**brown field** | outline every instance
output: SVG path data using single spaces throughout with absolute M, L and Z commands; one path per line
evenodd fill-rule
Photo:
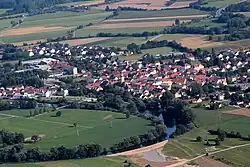
M 142 0 L 144 1 L 140 0 L 127 0 L 123 1 L 107 5 L 106 4 L 105 5 L 101 5 L 95 8 L 100 9 L 104 9 L 108 6 L 112 9 L 116 8 L 120 6 L 125 7 L 130 7 L 141 8 L 151 10 L 157 9 L 156 10 L 162 9 L 167 7 L 165 7 L 165 2 L 170 1 L 168 0 Z
M 111 37 L 97 37 L 95 38 L 90 38 L 82 39 L 68 40 L 61 42 L 59 43 L 67 43 L 71 46 L 83 45 L 85 44 L 101 41 L 111 39 Z
M 246 108 L 242 108 L 240 109 L 234 110 L 225 112 L 223 112 L 227 114 L 240 115 L 250 117 L 250 109 Z
M 139 18 L 123 19 L 111 19 L 103 21 L 105 22 L 125 22 L 130 21 L 145 20 L 152 20 L 167 19 L 177 19 L 175 18 L 183 19 L 188 18 L 186 19 L 191 18 L 199 18 L 209 16 L 205 14 L 202 15 L 191 15 L 185 16 L 179 15 L 181 16 L 175 16 L 161 17 L 157 17 L 143 18 Z
M 152 27 L 162 27 L 171 26 L 175 23 L 174 19 L 173 21 L 164 21 L 148 22 L 126 23 L 125 24 L 123 23 L 107 24 L 102 24 L 91 26 L 90 29 L 109 29 L 126 28 L 135 28 Z M 192 20 L 184 20 L 181 22 L 189 22 Z
M 1 37 L 8 36 L 15 36 L 22 35 L 33 34 L 47 32 L 57 31 L 70 29 L 71 28 L 59 27 L 30 27 L 28 28 L 22 28 L 10 29 L 4 32 L 0 35 Z
M 205 38 L 205 36 L 202 36 L 198 37 L 187 37 L 180 40 L 180 43 L 184 46 L 185 46 L 189 48 L 203 48 L 210 47 L 214 46 L 223 45 L 223 44 L 219 42 L 207 41 Z
M 192 3 L 197 2 L 197 0 L 191 0 L 193 1 L 188 1 L 176 2 L 166 8 L 174 8 L 172 9 L 178 8 L 182 8 L 189 7 L 189 4 Z

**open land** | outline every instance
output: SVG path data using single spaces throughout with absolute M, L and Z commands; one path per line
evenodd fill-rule
M 29 147 L 39 147 L 43 150 L 47 150 L 53 147 L 58 147 L 62 145 L 68 147 L 72 147 L 81 144 L 85 144 L 90 142 L 94 142 L 100 144 L 104 147 L 110 146 L 120 141 L 125 137 L 137 135 L 145 133 L 147 130 L 151 129 L 150 122 L 141 118 L 133 117 L 126 119 L 124 114 L 114 113 L 98 111 L 80 110 L 74 109 L 61 109 L 62 115 L 61 117 L 54 117 L 55 113 L 50 113 L 30 118 L 28 117 L 30 110 L 13 110 L 2 112 L 0 114 L 4 116 L 2 120 L 0 120 L 0 128 L 4 128 L 10 131 L 23 133 L 25 137 L 29 137 L 33 135 L 44 135 L 41 141 L 35 144 L 28 144 L 24 146 Z M 110 129 L 110 122 L 102 119 L 109 114 L 113 116 L 112 124 L 114 125 Z M 76 131 L 72 124 L 76 122 L 78 125 L 79 136 L 76 135 Z M 120 127 L 124 127 L 121 132 Z M 103 136 L 105 136 L 106 140 L 103 140 Z M 9 119 L 5 118 L 9 115 Z
M 189 132 L 183 135 L 171 140 L 166 146 L 165 144 L 164 152 L 166 156 L 172 156 L 176 157 L 189 159 L 205 153 L 209 150 L 208 148 L 212 149 L 212 147 L 205 146 L 202 141 L 201 143 L 197 142 L 193 142 L 197 136 L 202 136 L 203 140 L 208 139 L 212 139 L 217 136 L 212 136 L 207 133 L 207 130 L 220 128 L 227 131 L 232 131 L 239 132 L 245 136 L 249 135 L 249 131 L 247 127 L 250 125 L 250 118 L 240 115 L 233 115 L 226 113 L 236 109 L 231 107 L 227 107 L 216 111 L 212 111 L 199 108 L 193 108 L 194 111 L 197 117 L 196 122 L 199 127 L 200 128 L 196 128 Z M 227 160 L 234 162 L 235 156 L 231 156 L 233 151 L 234 152 L 237 150 L 243 150 L 237 152 L 238 156 L 242 156 L 243 159 L 249 159 L 249 155 L 244 154 L 244 150 L 249 149 L 248 146 L 225 152 L 216 154 L 214 156 L 222 157 Z M 237 145 L 248 143 L 239 139 L 225 139 L 220 146 L 213 147 L 213 150 L 218 150 L 228 148 Z M 249 166 L 250 162 L 246 162 L 249 160 L 241 161 L 239 160 L 235 162 L 238 164 Z
M 0 38 L 1 37 L 8 36 L 15 36 L 24 35 L 33 34 L 47 32 L 59 31 L 64 30 L 70 29 L 71 28 L 59 27 L 32 27 L 28 28 L 20 28 L 10 29 L 1 34 Z
M 127 24 L 121 23 L 107 24 L 103 24 L 91 26 L 92 29 L 106 29 L 123 28 L 135 28 L 152 27 L 165 27 L 173 25 L 176 22 L 174 21 L 156 21 L 154 22 L 142 22 L 126 23 Z M 184 20 L 181 22 L 189 22 L 192 20 Z
M 178 1 L 167 7 L 167 8 L 171 9 L 180 8 L 184 8 L 189 7 L 190 4 L 198 1 L 196 0 L 191 0 L 187 1 Z
M 113 38 L 107 37 L 95 37 L 97 38 L 92 38 L 80 39 L 68 40 L 60 42 L 61 43 L 65 43 L 66 45 L 66 43 L 70 45 L 71 46 L 83 45 L 85 44 L 99 42 L 111 39 Z
M 174 16 L 160 17 L 155 17 L 143 18 L 139 18 L 123 19 L 113 19 L 105 20 L 104 23 L 115 22 L 124 22 L 139 21 L 143 21 L 156 20 L 171 19 L 183 19 L 198 18 L 206 17 L 208 15 L 204 14 L 201 14 L 203 15 L 195 15 L 181 16 L 183 15 L 178 16 Z
M 250 117 L 250 109 L 244 108 L 240 108 L 242 109 L 233 110 L 226 112 L 228 111 L 224 112 L 224 113 L 236 115 L 240 115 Z
M 143 2 L 140 0 L 123 0 L 125 1 L 117 2 L 112 4 L 106 5 L 108 4 L 98 6 L 98 7 L 95 8 L 100 9 L 105 9 L 107 5 L 108 6 L 110 7 L 108 8 L 115 9 L 120 6 L 123 7 L 132 7 L 145 9 L 152 10 L 156 9 L 157 10 L 167 8 L 165 5 L 166 0 L 144 0 Z
M 212 47 L 216 46 L 223 45 L 223 43 L 219 42 L 208 41 L 206 38 L 206 36 L 193 36 L 195 37 L 190 37 L 182 38 L 180 41 L 180 43 L 184 46 L 189 47 L 187 48 L 192 48 L 194 49 L 198 47 L 201 48 Z
M 159 17 L 163 17 L 186 16 L 199 15 L 208 14 L 207 12 L 194 9 L 186 8 L 188 9 L 179 9 L 169 10 L 151 11 L 121 11 L 118 16 L 115 17 L 115 19 L 125 19 L 140 18 L 144 18 Z
M 228 5 L 240 2 L 242 0 L 208 0 L 204 1 L 208 3 L 207 4 L 203 6 L 210 7 L 214 7 L 218 8 L 227 6 Z
M 59 161 L 47 162 L 29 163 L 12 164 L 8 164 L 0 165 L 0 167 L 120 167 L 123 165 L 124 159 L 125 158 L 119 158 L 113 157 L 115 158 L 108 157 L 110 158 L 94 158 L 77 160 Z M 139 166 L 135 164 L 131 164 L 131 167 L 137 167 Z

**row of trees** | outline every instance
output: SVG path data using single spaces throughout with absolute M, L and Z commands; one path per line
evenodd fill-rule
M 51 148 L 49 152 L 43 152 L 38 149 L 40 148 L 25 149 L 23 144 L 21 143 L 10 147 L 6 147 L 1 149 L 0 152 L 0 162 L 3 163 L 24 162 L 32 162 L 45 161 L 64 160 L 71 159 L 88 158 L 100 156 L 103 151 L 101 146 L 97 144 L 90 144 L 80 145 L 74 148 L 67 148 L 63 146 L 55 148 Z
M 212 135 L 218 135 L 218 138 L 222 141 L 226 138 L 236 138 L 250 141 L 250 135 L 246 136 L 241 135 L 240 132 L 233 132 L 235 131 L 228 132 L 224 130 L 220 129 L 216 129 L 218 130 L 208 130 L 208 134 L 209 133 Z
M 212 12 L 210 11 L 215 11 L 218 9 L 216 7 L 212 7 L 208 6 L 210 7 L 202 6 L 205 5 L 209 2 L 207 2 L 203 0 L 199 0 L 196 2 L 190 3 L 189 7 L 191 8 L 200 10 L 205 11 Z

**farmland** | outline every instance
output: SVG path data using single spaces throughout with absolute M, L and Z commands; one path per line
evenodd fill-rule
M 208 0 L 204 1 L 208 3 L 207 4 L 203 6 L 210 7 L 214 7 L 218 8 L 228 6 L 226 5 L 237 3 L 241 1 L 242 0 Z
M 135 117 L 131 117 L 131 119 L 125 119 L 125 115 L 117 113 L 103 112 L 83 110 L 61 109 L 62 115 L 61 117 L 54 117 L 55 113 L 51 113 L 30 118 L 27 117 L 30 111 L 28 110 L 13 110 L 5 112 L 0 112 L 3 113 L 13 115 L 7 119 L 4 116 L 2 120 L 0 118 L 0 128 L 4 128 L 10 131 L 24 133 L 25 137 L 29 137 L 36 134 L 44 136 L 41 141 L 35 144 L 27 145 L 25 147 L 34 147 L 39 146 L 43 150 L 47 150 L 51 148 L 63 145 L 67 147 L 72 147 L 81 144 L 85 144 L 90 142 L 94 142 L 100 144 L 104 147 L 108 147 L 126 137 L 131 136 L 142 134 L 152 128 L 149 125 L 149 121 L 139 118 Z M 102 119 L 109 114 L 113 116 L 112 124 L 114 125 L 110 129 L 110 122 Z M 72 127 L 75 122 L 79 124 L 78 130 L 79 132 L 79 136 L 76 135 L 76 131 L 74 127 Z M 103 135 L 105 134 L 106 139 L 103 141 Z M 123 130 L 121 131 L 120 127 L 123 127 Z
M 91 159 L 74 160 L 64 161 L 47 162 L 33 163 L 15 164 L 10 164 L 0 165 L 0 167 L 91 167 L 101 167 L 99 166 L 106 167 L 121 167 L 124 161 L 124 159 L 120 158 L 93 158 Z M 132 164 L 131 167 L 139 167 L 135 164 Z
M 249 135 L 249 131 L 248 127 L 250 124 L 250 118 L 242 116 L 236 115 L 226 114 L 227 111 L 234 110 L 234 108 L 229 107 L 221 110 L 213 111 L 206 110 L 199 108 L 192 108 L 197 117 L 196 122 L 200 128 L 196 128 L 182 136 L 180 136 L 170 141 L 169 144 L 165 145 L 164 152 L 166 155 L 179 157 L 182 158 L 189 158 L 197 156 L 206 152 L 207 147 L 202 143 L 196 142 L 191 141 L 195 140 L 197 136 L 201 136 L 205 140 L 206 138 L 210 139 L 215 137 L 208 134 L 206 130 L 220 128 L 227 131 L 231 131 L 240 132 L 241 134 L 246 136 Z M 237 156 L 242 156 L 242 159 L 249 159 L 248 155 L 244 154 L 244 150 L 246 151 L 250 149 L 250 147 L 241 148 L 223 153 L 215 154 L 215 157 L 222 157 L 227 160 L 232 161 L 238 164 L 249 166 L 250 162 L 247 160 L 243 161 L 237 160 L 235 162 L 236 156 L 232 156 L 235 152 Z M 229 147 L 246 143 L 246 142 L 239 139 L 225 139 L 220 146 L 215 149 L 221 149 Z

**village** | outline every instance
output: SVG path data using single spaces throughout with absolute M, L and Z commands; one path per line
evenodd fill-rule
M 210 100 L 212 96 L 216 103 L 221 107 L 226 104 L 241 107 L 250 107 L 249 90 L 249 74 L 250 70 L 249 65 L 250 60 L 249 57 L 250 52 L 248 49 L 244 50 L 229 50 L 213 55 L 208 55 L 200 60 L 200 58 L 196 57 L 191 53 L 176 52 L 171 52 L 161 55 L 144 55 L 137 61 L 127 61 L 119 59 L 119 56 L 130 56 L 133 52 L 125 50 L 120 50 L 116 48 L 106 48 L 98 46 L 79 46 L 69 47 L 68 45 L 54 44 L 55 45 L 37 46 L 26 48 L 30 60 L 25 60 L 21 62 L 21 68 L 17 70 L 13 69 L 15 73 L 25 73 L 29 71 L 38 70 L 45 71 L 49 75 L 42 79 L 45 84 L 41 87 L 34 87 L 30 85 L 13 85 L 0 88 L 0 97 L 7 99 L 15 99 L 44 97 L 48 98 L 54 96 L 58 97 L 75 96 L 70 92 L 71 87 L 62 87 L 63 79 L 71 78 L 74 82 L 85 81 L 84 88 L 98 91 L 103 90 L 103 86 L 119 84 L 130 92 L 135 96 L 145 99 L 161 98 L 166 91 L 170 91 L 175 97 L 191 103 L 199 103 Z M 221 61 L 219 65 L 206 65 L 217 60 Z M 233 101 L 231 97 L 237 94 L 237 98 Z

